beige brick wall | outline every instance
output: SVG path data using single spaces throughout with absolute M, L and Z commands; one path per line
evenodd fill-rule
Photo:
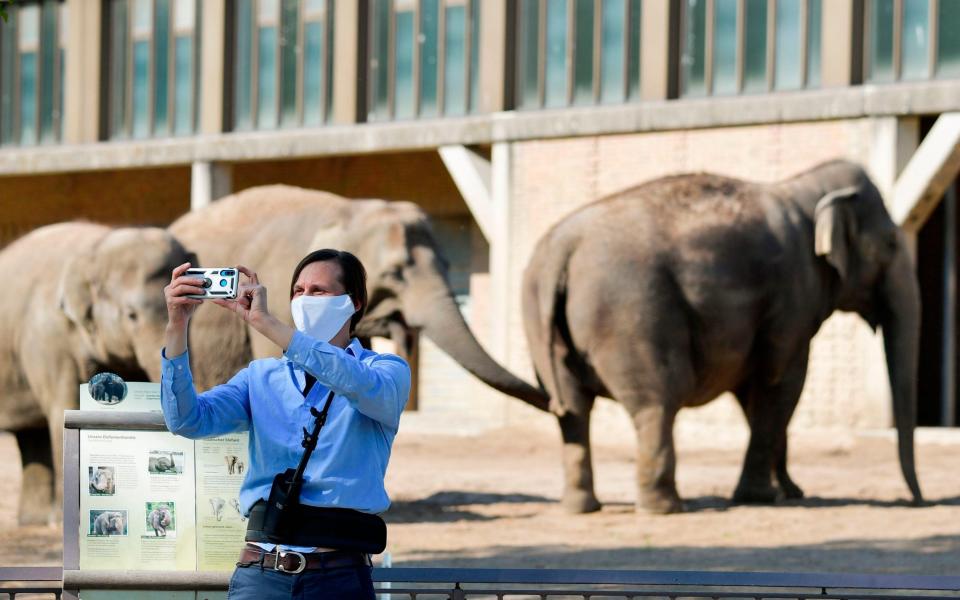
M 510 322 L 509 366 L 524 377 L 532 377 L 520 312 L 520 281 L 534 245 L 547 229 L 572 211 L 595 198 L 664 175 L 684 172 L 707 171 L 758 181 L 777 181 L 829 159 L 843 157 L 859 161 L 870 169 L 871 126 L 867 119 L 621 135 L 518 143 L 513 146 L 513 168 L 510 253 L 510 305 L 500 314 Z M 834 426 L 883 427 L 889 424 L 888 392 L 879 339 L 856 315 L 837 315 L 828 321 L 814 340 L 807 384 L 792 425 L 797 426 Z M 739 408 L 730 397 L 698 409 L 683 411 L 680 427 L 720 424 L 730 428 L 744 428 Z M 620 407 L 601 401 L 595 414 L 594 429 L 629 434 L 629 427 Z M 508 402 L 507 422 L 530 422 L 539 418 L 517 402 Z

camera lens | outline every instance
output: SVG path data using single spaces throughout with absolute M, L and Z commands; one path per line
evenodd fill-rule
M 203 280 L 202 287 L 205 288 L 210 288 L 212 285 L 212 280 L 206 277 Z
M 233 276 L 235 275 L 235 271 L 231 269 L 220 270 L 220 275 L 230 277 L 228 276 Z
M 221 279 L 220 282 L 220 287 L 227 287 L 228 283 L 229 282 L 225 279 Z

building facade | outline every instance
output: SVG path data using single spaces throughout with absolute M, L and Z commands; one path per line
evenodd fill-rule
M 940 0 L 47 0 L 15 2 L 0 29 L 0 244 L 45 224 L 78 217 L 110 223 L 164 225 L 233 191 L 277 181 L 357 197 L 416 201 L 432 217 L 439 242 L 451 263 L 451 282 L 469 322 L 492 355 L 520 375 L 533 379 L 520 319 L 520 278 L 536 240 L 557 220 L 592 199 L 662 175 L 702 170 L 762 181 L 779 180 L 830 158 L 846 157 L 864 164 L 884 194 L 892 214 L 914 238 L 924 304 L 920 389 L 920 424 L 956 426 L 956 178 L 960 163 L 960 1 Z M 802 425 L 886 427 L 891 421 L 881 339 L 855 315 L 831 317 L 815 340 L 808 381 L 794 422 Z M 418 401 L 410 419 L 426 428 L 474 430 L 536 420 L 534 412 L 481 386 L 424 338 L 420 341 Z M 684 414 L 683 421 L 742 423 L 735 404 L 726 400 Z M 602 402 L 598 427 L 620 410 Z

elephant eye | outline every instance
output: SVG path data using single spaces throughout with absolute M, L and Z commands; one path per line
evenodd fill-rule
M 135 322 L 138 320 L 138 316 L 136 312 L 132 309 L 128 309 L 127 313 L 127 317 L 130 321 Z

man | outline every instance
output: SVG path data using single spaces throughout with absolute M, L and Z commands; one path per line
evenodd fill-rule
M 329 390 L 335 393 L 315 451 L 305 467 L 300 502 L 306 506 L 346 508 L 373 515 L 385 511 L 390 502 L 382 483 L 399 420 L 409 393 L 410 369 L 400 357 L 365 350 L 351 334 L 366 308 L 366 274 L 360 261 L 348 252 L 321 249 L 306 256 L 295 269 L 290 290 L 291 309 L 297 329 L 289 327 L 267 311 L 267 291 L 253 271 L 239 265 L 238 269 L 250 280 L 239 287 L 237 300 L 213 299 L 216 304 L 232 312 L 285 351 L 282 358 L 256 359 L 227 382 L 197 395 L 190 374 L 187 341 L 188 321 L 201 301 L 187 295 L 204 293 L 199 279 L 183 275 L 191 264 L 177 266 L 165 291 L 169 319 L 162 356 L 162 405 L 166 424 L 172 432 L 192 439 L 249 430 L 250 463 L 240 492 L 240 504 L 244 513 L 269 496 L 274 476 L 297 464 L 303 454 L 301 429 L 311 430 L 315 419 L 310 409 L 321 409 Z M 230 582 L 229 599 L 374 599 L 368 555 L 323 546 L 295 546 L 248 542 Z

